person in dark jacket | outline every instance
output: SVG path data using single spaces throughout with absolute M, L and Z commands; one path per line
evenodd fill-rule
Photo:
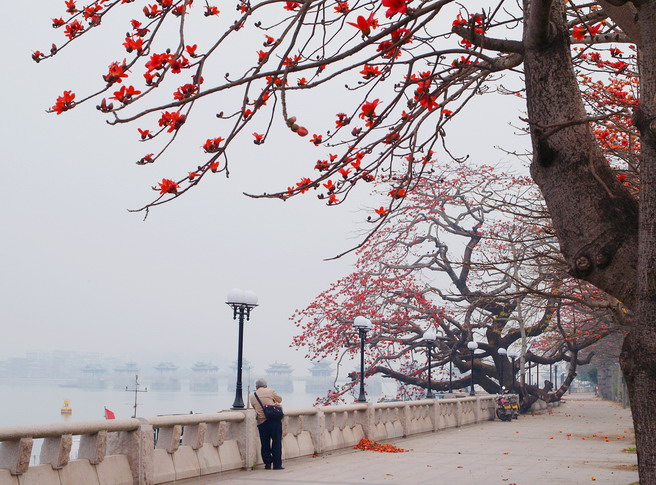
M 282 402 L 282 398 L 272 389 L 267 387 L 267 382 L 263 379 L 256 380 L 256 389 L 253 395 L 250 396 L 250 402 L 256 412 L 257 418 L 257 423 L 261 444 L 261 455 L 266 469 L 283 470 L 282 461 L 282 420 L 266 420 L 262 406 L 277 405 Z

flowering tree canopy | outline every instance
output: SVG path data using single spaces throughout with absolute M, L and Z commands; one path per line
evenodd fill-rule
M 626 310 L 614 299 L 568 275 L 539 192 L 527 177 L 517 177 L 489 167 L 449 166 L 434 165 L 431 171 L 418 179 L 403 204 L 359 251 L 355 271 L 339 280 L 293 317 L 302 332 L 294 339 L 294 346 L 307 350 L 306 358 L 319 359 L 329 357 L 337 359 L 359 352 L 357 333 L 351 324 L 361 314 L 373 321 L 375 329 L 368 337 L 367 374 L 379 373 L 409 385 L 427 387 L 427 344 L 422 339 L 424 332 L 432 328 L 439 336 L 432 348 L 432 364 L 436 371 L 449 363 L 463 374 L 471 371 L 472 360 L 466 343 L 476 339 L 480 350 L 475 361 L 474 382 L 490 392 L 499 392 L 502 385 L 522 393 L 527 408 L 537 396 L 549 401 L 559 399 L 574 378 L 577 365 L 589 361 L 590 353 L 584 358 L 578 354 L 618 328 L 613 314 L 624 315 Z M 512 376 L 527 364 L 555 364 L 563 361 L 569 364 L 568 377 L 556 391 L 549 382 L 543 389 Z M 471 374 L 452 380 L 443 374 L 430 387 L 442 391 L 467 387 L 471 382 Z M 513 348 L 522 358 L 515 363 L 497 351 Z M 341 392 L 330 391 L 328 399 L 335 399 Z

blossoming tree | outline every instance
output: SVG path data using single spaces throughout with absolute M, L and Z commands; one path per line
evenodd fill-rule
M 525 177 L 515 177 L 490 167 L 446 166 L 434 164 L 430 172 L 418 179 L 403 203 L 359 251 L 355 271 L 336 282 L 293 317 L 301 332 L 294 340 L 294 346 L 307 351 L 306 358 L 319 359 L 330 357 L 339 361 L 360 351 L 352 321 L 361 313 L 374 323 L 374 331 L 368 336 L 367 375 L 380 374 L 405 384 L 427 388 L 427 346 L 421 335 L 432 328 L 439 336 L 431 352 L 435 378 L 430 388 L 441 391 L 468 387 L 472 381 L 490 392 L 499 392 L 502 385 L 522 393 L 524 409 L 538 398 L 551 402 L 560 398 L 576 375 L 577 365 L 588 362 L 591 354 L 584 356 L 581 352 L 618 328 L 613 313 L 625 314 L 618 303 L 592 287 L 570 277 L 559 254 L 545 207 L 535 186 Z M 569 366 L 567 377 L 555 391 L 551 382 L 530 384 L 515 375 L 527 365 L 548 365 L 563 362 Z M 522 356 L 516 363 L 497 351 L 513 347 Z M 452 380 L 440 370 L 449 364 L 464 375 Z M 473 362 L 466 343 L 477 340 L 480 350 Z M 328 395 L 330 401 L 351 388 L 350 384 Z

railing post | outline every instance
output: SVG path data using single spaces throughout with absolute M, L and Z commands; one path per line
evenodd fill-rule
M 460 399 L 456 401 L 456 427 L 460 427 L 462 426 L 463 416 L 463 411 L 462 400 Z
M 65 434 L 58 437 L 45 438 L 41 448 L 40 457 L 40 464 L 50 464 L 52 468 L 57 470 L 62 468 L 67 465 L 70 459 L 70 453 L 72 446 L 72 434 Z
M 14 441 L 4 441 L 0 443 L 0 468 L 4 468 L 8 469 L 12 475 L 19 475 L 24 473 L 28 470 L 30 462 L 33 444 L 32 438 L 27 437 Z
M 136 485 L 153 485 L 154 470 L 153 466 L 154 444 L 154 432 L 153 428 L 145 418 L 137 418 L 142 423 L 136 430 L 113 433 L 110 439 L 108 439 L 108 455 L 119 454 L 127 456 L 134 483 Z
M 227 439 L 235 439 L 238 445 L 244 468 L 248 469 L 256 465 L 259 447 L 259 439 L 256 420 L 256 414 L 253 409 L 239 410 L 244 416 L 244 420 L 237 423 L 234 422 L 230 424 Z
M 361 411 L 362 410 L 353 411 L 354 415 L 353 424 L 356 425 L 358 424 L 361 425 L 364 437 L 370 439 L 374 439 L 375 429 L 375 411 L 374 404 L 368 402 L 365 409 Z
M 431 404 L 431 412 L 433 428 L 433 432 L 436 432 L 439 428 L 439 413 L 441 409 L 440 408 L 439 404 L 438 403 L 442 400 L 436 399 L 435 398 Z
M 326 448 L 325 444 L 323 441 L 323 437 L 325 429 L 325 413 L 319 408 L 316 414 L 305 421 L 305 422 L 309 424 L 308 429 L 314 445 L 314 452 L 317 454 L 323 453 Z
M 402 409 L 402 418 L 401 422 L 403 430 L 403 437 L 407 437 L 412 434 L 411 429 L 412 412 L 410 408 L 409 404 L 405 403 Z
M 481 399 L 480 395 L 475 397 L 474 407 L 474 411 L 475 423 L 477 423 L 481 421 Z

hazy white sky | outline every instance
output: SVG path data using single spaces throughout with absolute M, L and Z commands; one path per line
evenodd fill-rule
M 286 131 L 275 141 L 256 148 L 248 135 L 233 163 L 229 181 L 219 175 L 176 202 L 156 209 L 147 220 L 126 211 L 151 199 L 150 187 L 163 177 L 176 178 L 189 168 L 188 153 L 200 154 L 197 144 L 179 144 L 171 157 L 155 166 L 138 167 L 133 163 L 145 150 L 136 143 L 136 126 L 111 128 L 90 104 L 59 116 L 44 112 L 64 90 L 100 85 L 100 76 L 114 57 L 104 54 L 102 34 L 96 36 L 85 50 L 64 52 L 52 61 L 36 64 L 29 57 L 34 49 L 44 50 L 64 33 L 50 29 L 50 18 L 62 15 L 64 1 L 37 0 L 8 4 L 1 36 L 5 51 L 0 139 L 2 187 L 0 194 L 0 321 L 2 325 L 0 360 L 32 350 L 87 350 L 111 353 L 134 352 L 216 352 L 219 361 L 236 359 L 237 332 L 224 296 L 234 286 L 256 291 L 261 301 L 246 328 L 245 356 L 261 369 L 275 359 L 305 370 L 301 353 L 287 349 L 294 329 L 288 319 L 295 309 L 305 306 L 334 279 L 349 271 L 353 258 L 327 262 L 322 260 L 350 247 L 365 228 L 366 214 L 357 210 L 382 204 L 367 197 L 365 188 L 346 206 L 328 209 L 312 196 L 285 202 L 247 199 L 241 192 L 278 189 L 299 178 L 295 163 L 304 156 L 318 158 L 311 144 Z M 497 103 L 484 102 L 471 117 L 449 132 L 450 143 L 484 162 L 498 162 L 505 155 L 490 148 L 513 131 L 504 121 L 517 119 L 516 105 L 504 115 L 508 97 Z M 81 54 L 84 62 L 74 62 L 73 53 Z

